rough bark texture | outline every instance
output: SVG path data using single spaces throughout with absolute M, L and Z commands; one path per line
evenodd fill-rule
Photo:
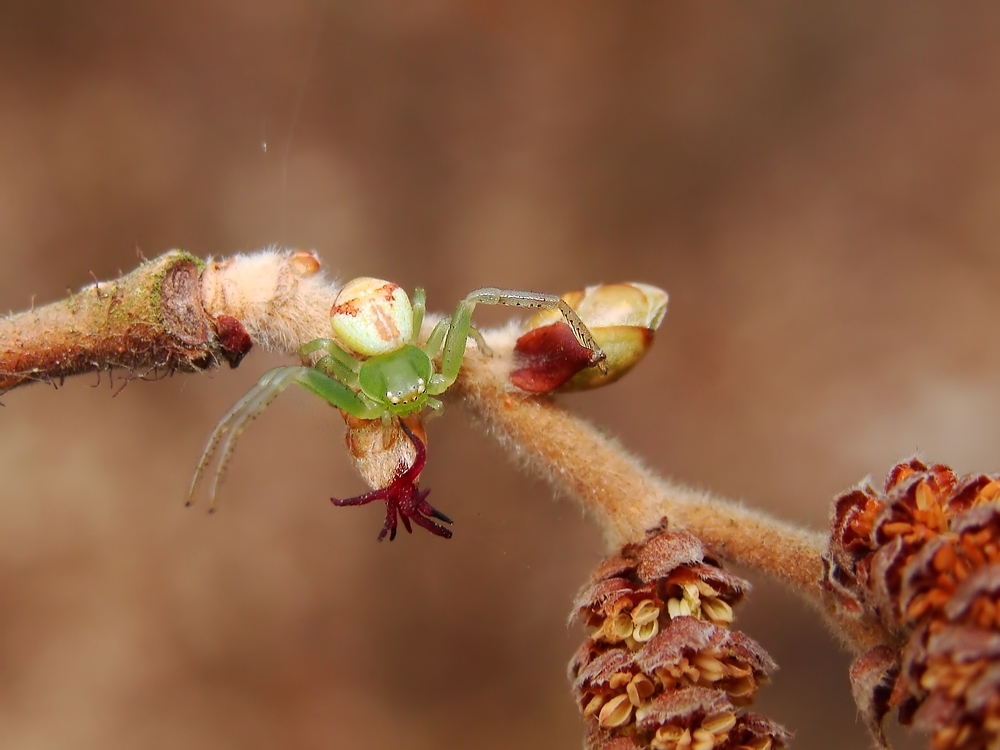
M 59 383 L 68 376 L 89 372 L 121 369 L 140 376 L 159 370 L 198 371 L 225 361 L 235 365 L 249 348 L 249 340 L 227 328 L 227 335 L 220 339 L 202 308 L 200 278 L 204 262 L 182 251 L 172 251 L 141 265 L 138 269 L 115 281 L 95 283 L 61 301 L 0 319 L 0 393 L 31 382 Z

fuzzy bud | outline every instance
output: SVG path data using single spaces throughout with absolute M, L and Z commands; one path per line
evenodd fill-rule
M 668 297 L 665 291 L 651 285 L 633 282 L 599 285 L 562 295 L 563 299 L 576 311 L 606 355 L 607 373 L 590 366 L 590 352 L 577 341 L 557 310 L 543 310 L 526 321 L 525 332 L 518 340 L 515 349 L 520 366 L 510 374 L 511 381 L 522 390 L 537 393 L 564 391 L 587 390 L 612 383 L 628 372 L 645 356 L 652 344 L 654 332 L 665 316 Z

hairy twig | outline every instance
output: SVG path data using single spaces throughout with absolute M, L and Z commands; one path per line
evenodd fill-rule
M 316 256 L 308 251 L 268 251 L 207 263 L 180 251 L 169 252 L 116 281 L 96 283 L 62 301 L 0 320 L 0 392 L 36 381 L 52 382 L 77 373 L 123 368 L 132 373 L 157 367 L 194 372 L 227 362 L 234 367 L 253 345 L 293 355 L 310 340 L 329 335 L 329 310 L 339 287 L 322 276 Z M 844 617 L 828 606 L 821 584 L 825 535 L 793 527 L 740 505 L 659 478 L 607 436 L 545 397 L 528 394 L 511 384 L 508 378 L 517 364 L 513 344 L 522 329 L 512 326 L 482 333 L 494 354 L 491 359 L 469 352 L 455 390 L 506 450 L 564 492 L 578 499 L 602 529 L 610 547 L 639 541 L 666 519 L 671 527 L 685 528 L 701 538 L 710 554 L 766 573 L 786 583 L 821 610 L 854 651 L 863 651 L 886 640 L 877 622 Z M 429 315 L 425 330 L 436 321 Z
M 666 518 L 670 526 L 683 528 L 698 536 L 713 555 L 768 574 L 790 586 L 807 601 L 821 610 L 853 651 L 862 652 L 886 640 L 886 634 L 877 623 L 842 617 L 831 608 L 821 587 L 826 534 L 798 528 L 736 503 L 660 478 L 641 464 L 614 440 L 547 398 L 529 397 L 508 384 L 504 375 L 508 368 L 502 359 L 468 358 L 460 382 L 465 401 L 502 446 L 561 492 L 577 499 L 603 530 L 609 549 L 640 541 Z
M 65 377 L 89 372 L 123 369 L 132 374 L 155 370 L 195 372 L 226 362 L 235 367 L 254 344 L 272 350 L 294 352 L 303 342 L 327 333 L 327 312 L 337 290 L 317 273 L 320 264 L 313 253 L 265 251 L 209 264 L 183 251 L 171 251 L 141 265 L 135 271 L 114 281 L 96 282 L 60 301 L 0 319 L 0 393 L 34 382 L 61 382 Z
M 202 311 L 199 277 L 204 263 L 185 252 L 174 251 L 142 264 L 136 271 L 115 281 L 95 283 L 59 302 L 0 319 L 0 393 L 30 382 L 57 382 L 68 376 L 96 370 L 126 369 L 130 372 L 159 368 L 188 371 L 203 369 L 224 356 Z

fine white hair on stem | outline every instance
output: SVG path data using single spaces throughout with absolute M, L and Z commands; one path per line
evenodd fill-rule
M 209 262 L 202 276 L 202 300 L 206 312 L 213 317 L 228 315 L 240 321 L 255 344 L 266 350 L 295 353 L 304 343 L 330 335 L 330 311 L 340 285 L 324 278 L 318 258 L 312 251 L 267 248 L 250 254 L 239 254 L 220 261 Z
M 827 535 L 792 526 L 735 502 L 658 477 L 615 440 L 545 397 L 540 398 L 519 391 L 508 382 L 509 367 L 502 358 L 473 357 L 466 360 L 457 383 L 457 393 L 487 431 L 517 462 L 545 479 L 560 493 L 575 498 L 602 529 L 610 550 L 641 539 L 666 518 L 671 528 L 683 528 L 698 536 L 715 556 L 773 575 L 822 612 L 834 631 L 858 654 L 882 642 L 886 635 L 878 623 L 841 617 L 831 609 L 821 587 L 822 559 Z M 504 340 L 510 332 L 489 330 L 483 332 L 493 351 L 505 354 Z

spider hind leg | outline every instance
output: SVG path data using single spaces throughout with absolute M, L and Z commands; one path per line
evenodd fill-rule
M 243 432 L 270 404 L 287 386 L 295 382 L 304 367 L 280 367 L 267 372 L 218 422 L 203 451 L 190 485 L 186 505 L 190 506 L 193 502 L 198 483 L 218 452 L 220 457 L 211 481 L 209 492 L 210 501 L 209 512 L 214 512 L 216 506 L 217 490 L 225 474 L 237 440 Z

